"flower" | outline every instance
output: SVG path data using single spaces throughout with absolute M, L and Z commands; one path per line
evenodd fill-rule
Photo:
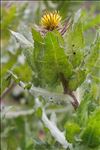
M 44 15 L 42 16 L 40 21 L 41 23 L 41 25 L 40 26 L 36 25 L 33 26 L 35 27 L 37 31 L 39 31 L 42 36 L 43 36 L 47 35 L 45 34 L 56 29 L 62 36 L 64 35 L 70 26 L 71 24 L 71 19 L 69 18 L 66 19 L 63 25 L 62 26 L 61 19 L 62 17 L 60 15 L 58 11 L 48 12 L 50 11 L 45 11 Z
M 51 31 L 55 29 L 59 26 L 61 19 L 61 17 L 58 11 L 54 11 L 52 12 L 46 11 L 42 17 L 41 20 L 41 25 L 46 29 Z

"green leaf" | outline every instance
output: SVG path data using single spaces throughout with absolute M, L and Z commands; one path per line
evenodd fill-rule
M 9 87 L 9 86 L 11 82 L 11 75 L 9 75 L 6 73 L 5 75 L 1 77 L 1 74 L 0 76 L 1 80 L 0 81 L 1 86 L 0 87 L 0 96 L 6 88 Z
M 84 81 L 86 79 L 86 75 L 85 70 L 80 70 L 80 69 L 74 73 L 71 77 L 69 81 L 68 86 L 71 91 L 75 91 Z
M 87 56 L 86 61 L 86 66 L 90 72 L 93 67 L 94 67 L 97 60 L 98 59 L 100 59 L 100 29 L 97 33 L 97 35 L 95 40 L 91 46 L 90 49 L 90 54 Z
M 21 52 L 19 48 L 15 54 L 9 53 L 8 57 L 9 55 L 9 59 L 6 63 L 2 63 L 1 66 L 2 70 L 1 68 L 1 74 L 0 75 L 1 79 L 1 83 L 0 92 L 2 93 L 5 89 L 8 85 L 9 87 L 10 79 L 11 78 L 7 78 L 8 74 L 7 71 L 11 69 L 14 65 L 16 63 L 17 59 Z
M 95 81 L 94 83 L 92 83 L 91 87 L 91 91 L 90 92 L 92 93 L 93 97 L 95 100 L 99 100 L 100 96 L 100 91 L 99 93 L 100 89 L 100 80 L 96 85 Z
M 78 124 L 73 122 L 67 122 L 65 125 L 66 132 L 65 135 L 67 140 L 71 143 L 73 143 L 75 139 L 75 136 L 80 132 L 80 128 Z
M 43 80 L 42 78 L 41 80 L 41 74 L 40 69 L 41 71 L 41 66 L 43 54 L 44 46 L 43 39 L 39 32 L 32 28 L 32 34 L 34 42 L 34 48 L 32 56 L 33 58 L 33 62 L 32 62 L 34 66 L 33 71 L 34 71 L 33 78 L 33 82 L 35 86 L 41 86 L 43 83 L 42 84 Z
M 12 71 L 8 71 L 8 72 L 12 77 L 17 84 L 18 82 L 19 84 L 20 80 Z
M 24 48 L 23 50 L 23 53 L 26 58 L 26 60 L 28 64 L 34 72 L 35 65 L 34 67 L 34 63 L 33 54 L 34 48 L 32 47 L 28 48 Z
M 43 39 L 41 35 L 40 36 L 40 32 L 36 31 L 33 27 L 32 30 L 32 34 L 34 42 L 42 43 L 43 41 Z
M 93 79 L 95 82 L 95 83 L 100 84 L 100 56 L 96 61 L 95 65 L 92 67 L 91 71 L 91 75 Z
M 17 6 L 13 5 L 9 8 L 8 12 L 7 10 L 3 8 L 2 12 L 3 11 L 1 14 L 2 14 L 1 20 L 2 19 L 1 23 L 2 37 L 2 38 L 6 38 L 10 35 L 9 34 L 8 30 L 11 25 L 16 17 L 16 7 Z
M 89 29 L 97 26 L 98 25 L 99 27 L 100 23 L 100 14 L 98 14 L 94 17 L 93 15 L 93 18 L 89 18 L 89 20 L 87 20 L 84 24 L 84 30 L 88 30 Z
M 36 69 L 32 71 L 36 71 L 38 75 L 40 73 L 38 71 L 41 67 L 41 60 L 42 56 L 41 56 L 43 52 L 44 46 L 43 39 L 39 32 L 32 28 L 32 34 L 34 42 L 34 47 L 33 54 L 32 58 L 33 56 L 34 69 Z
M 67 33 L 66 40 L 65 38 L 66 46 L 66 53 L 69 57 L 69 59 L 72 64 L 74 68 L 80 65 L 80 63 L 81 63 L 84 56 L 84 50 L 83 52 L 84 44 L 84 40 L 82 27 L 82 23 L 80 21 L 78 22 L 74 24 L 73 23 L 72 29 L 71 27 Z
M 26 63 L 22 65 L 15 65 L 17 66 L 13 69 L 13 73 L 17 75 L 20 79 L 21 80 L 26 82 L 30 82 L 32 78 L 32 71 L 28 64 Z
M 53 85 L 57 85 L 59 80 L 60 73 L 63 73 L 66 79 L 67 78 L 72 74 L 72 66 L 69 62 L 66 55 L 65 54 L 64 49 L 59 46 L 62 46 L 64 43 L 63 38 L 61 36 L 57 31 L 49 32 L 48 32 L 44 38 L 44 40 L 41 36 L 40 33 L 32 29 L 32 33 L 34 41 L 34 49 L 33 53 L 34 59 L 35 68 L 35 72 L 37 75 L 37 79 L 35 78 L 34 80 L 38 80 L 37 82 L 42 85 L 44 86 L 49 85 L 49 86 Z
M 59 76 L 61 72 L 62 73 L 66 79 L 70 77 L 72 73 L 72 66 L 69 62 L 66 55 L 65 54 L 64 49 L 60 47 L 58 38 L 59 40 L 61 37 L 60 33 L 58 36 L 55 32 L 48 32 L 45 37 L 44 39 L 45 43 L 45 49 L 44 47 L 43 57 L 41 65 L 41 74 L 43 78 L 44 78 L 46 83 L 49 84 L 54 85 L 59 80 Z
M 18 26 L 22 20 L 24 16 L 24 12 L 26 9 L 28 5 L 26 4 L 28 3 L 23 3 L 23 4 L 19 6 L 21 7 L 17 7 L 17 5 L 13 3 L 12 5 L 9 5 L 9 7 L 6 7 L 6 5 L 1 5 L 3 6 L 1 12 L 2 10 L 1 16 L 2 14 L 1 19 L 1 27 L 2 35 L 1 35 L 3 39 L 3 40 L 7 41 L 6 40 L 8 41 L 8 39 L 10 36 L 9 28 L 10 29 L 15 30 Z
M 87 144 L 88 146 L 93 148 L 99 146 L 100 144 L 100 108 L 98 108 L 93 114 L 90 118 L 84 131 L 82 135 L 82 138 L 83 142 Z
M 33 84 L 29 83 L 25 85 L 24 89 L 28 89 L 28 90 L 33 86 L 31 85 Z
M 89 111 L 88 113 L 88 108 L 92 98 L 91 97 L 89 93 L 86 93 L 83 97 L 80 104 L 79 108 L 77 110 L 77 121 L 80 126 L 83 127 L 87 125 L 88 118 L 89 114 L 88 115 Z
M 40 106 L 36 111 L 37 116 L 40 118 L 42 117 L 42 108 Z

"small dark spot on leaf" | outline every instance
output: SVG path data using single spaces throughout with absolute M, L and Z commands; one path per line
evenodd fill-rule
M 74 55 L 77 53 L 73 52 Z
M 76 45 L 72 44 L 72 48 L 73 47 Z

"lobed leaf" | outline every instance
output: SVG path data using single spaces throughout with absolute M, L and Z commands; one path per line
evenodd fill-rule
M 72 73 L 72 66 L 69 62 L 67 56 L 65 54 L 64 49 L 60 47 L 58 39 L 62 38 L 61 37 L 60 34 L 58 35 L 55 34 L 55 32 L 48 32 L 44 39 L 45 43 L 44 54 L 43 53 L 42 65 L 41 72 L 42 76 L 45 80 L 45 82 L 52 85 L 59 80 L 60 73 L 62 73 L 66 79 L 70 77 Z

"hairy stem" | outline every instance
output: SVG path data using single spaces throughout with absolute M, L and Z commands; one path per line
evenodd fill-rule
M 68 89 L 68 81 L 67 81 L 62 73 L 60 73 L 60 77 L 64 91 L 64 94 L 66 94 L 70 95 L 73 99 L 73 101 L 71 102 L 75 110 L 76 110 L 79 105 L 78 101 L 73 92 Z
M 66 94 L 68 94 L 72 97 L 74 101 L 71 102 L 75 110 L 78 108 L 79 104 L 79 103 L 76 97 L 72 91 L 68 93 Z

